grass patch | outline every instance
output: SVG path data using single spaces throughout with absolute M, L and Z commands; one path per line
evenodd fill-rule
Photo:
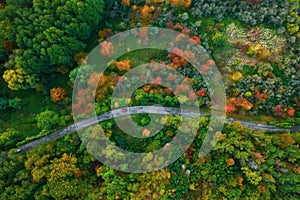
M 162 61 L 166 61 L 168 56 L 168 52 L 164 50 L 147 48 L 145 49 L 141 49 L 133 51 L 130 52 L 123 55 L 116 60 L 120 61 L 126 59 L 130 59 L 131 63 L 130 61 L 132 67 L 135 67 L 148 62 L 155 61 L 157 62 Z
M 14 91 L 8 90 L 10 98 L 17 97 L 22 99 L 23 106 L 20 110 L 10 109 L 4 110 L 6 111 L 1 111 L 0 120 L 0 126 L 2 130 L 9 128 L 13 128 L 19 130 L 24 139 L 27 137 L 36 136 L 41 130 L 37 128 L 36 123 L 35 116 L 41 112 L 47 110 L 52 110 L 59 113 L 70 113 L 70 106 L 63 103 L 54 103 L 49 96 L 41 92 L 37 92 L 32 89 L 30 90 L 24 90 Z M 59 86 L 64 88 L 67 90 L 67 94 L 70 99 L 72 93 L 72 89 L 67 86 L 66 78 L 67 80 L 67 75 L 63 75 L 59 74 L 56 79 L 50 82 L 47 88 L 50 88 Z
M 251 76 L 257 74 L 257 70 L 250 66 L 246 65 L 244 65 L 242 70 L 242 74 L 246 77 L 247 76 Z
M 273 73 L 275 77 L 279 77 L 281 80 L 283 84 L 283 85 L 287 85 L 287 83 L 286 79 L 284 75 L 284 70 L 278 68 L 280 67 L 276 66 L 272 66 L 273 68 Z
M 25 91 L 16 91 L 12 93 L 16 96 L 22 99 L 23 106 L 21 110 L 9 109 L 1 112 L 1 117 L 0 115 L 1 122 L 3 129 L 10 128 L 14 128 L 20 131 L 24 138 L 28 136 L 32 136 L 38 134 L 40 130 L 36 126 L 35 115 L 47 109 L 53 110 L 55 107 L 54 103 L 52 103 L 50 99 L 47 100 L 42 93 L 37 93 L 33 90 L 29 90 Z

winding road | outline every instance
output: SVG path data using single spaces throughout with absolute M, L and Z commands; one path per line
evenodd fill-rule
M 48 135 L 38 139 L 34 141 L 19 147 L 16 149 L 15 153 L 22 153 L 26 152 L 42 143 L 55 140 L 64 136 L 72 133 L 78 130 L 80 130 L 96 124 L 103 121 L 114 118 L 128 115 L 133 114 L 158 114 L 165 115 L 169 114 L 189 117 L 194 116 L 201 116 L 208 115 L 208 113 L 200 112 L 195 112 L 188 110 L 182 110 L 178 108 L 165 107 L 155 106 L 135 106 L 133 107 L 128 107 L 116 109 L 105 113 L 96 117 L 95 117 L 80 121 L 61 130 L 52 133 Z M 300 126 L 295 126 L 290 129 L 280 129 L 274 126 L 270 125 L 256 123 L 233 118 L 229 117 L 226 117 L 225 123 L 229 124 L 235 121 L 238 121 L 244 126 L 252 129 L 269 131 L 274 132 L 286 132 L 290 131 L 292 132 L 296 132 L 300 131 Z

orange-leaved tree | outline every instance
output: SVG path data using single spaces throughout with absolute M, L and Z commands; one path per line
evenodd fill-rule
M 58 88 L 52 88 L 50 91 L 51 98 L 53 102 L 56 102 L 61 101 L 65 98 L 66 94 L 66 90 L 60 87 L 56 87 Z

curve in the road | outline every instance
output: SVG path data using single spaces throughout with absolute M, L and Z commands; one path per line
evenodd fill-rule
M 198 115 L 200 116 L 207 115 L 207 113 L 201 112 L 195 112 L 187 110 L 182 110 L 177 108 L 154 106 L 135 106 L 133 107 L 128 107 L 116 109 L 105 113 L 96 117 L 90 118 L 76 123 L 61 130 L 52 133 L 48 135 L 29 143 L 17 148 L 16 153 L 22 153 L 27 151 L 37 146 L 42 143 L 55 140 L 69 134 L 96 124 L 100 122 L 105 121 L 112 118 L 124 116 L 132 114 L 149 114 L 147 113 L 156 114 L 168 114 L 184 116 L 188 117 Z M 229 124 L 235 121 L 239 121 L 242 125 L 252 129 L 269 131 L 276 132 L 289 132 L 287 131 L 296 132 L 300 132 L 300 127 L 298 126 L 292 127 L 292 129 L 280 129 L 276 127 L 271 125 L 261 124 L 233 118 L 227 116 L 225 123 Z

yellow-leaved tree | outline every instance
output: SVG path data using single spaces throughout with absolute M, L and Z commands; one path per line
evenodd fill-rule
M 16 67 L 16 69 L 9 69 L 5 71 L 3 76 L 4 80 L 8 83 L 8 87 L 13 90 L 26 89 L 31 88 L 35 88 L 37 85 L 38 78 L 37 77 L 35 74 L 31 74 L 29 73 L 24 69 L 20 67 Z

